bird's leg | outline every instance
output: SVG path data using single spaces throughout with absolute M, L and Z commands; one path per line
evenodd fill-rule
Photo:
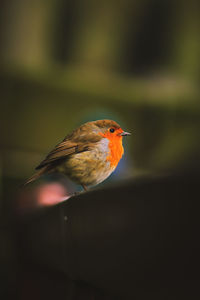
M 86 185 L 82 184 L 82 186 L 84 190 L 84 191 L 88 191 L 88 189 Z

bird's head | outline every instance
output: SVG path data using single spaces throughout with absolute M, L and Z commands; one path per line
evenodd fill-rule
M 99 129 L 99 135 L 100 135 L 105 138 L 109 139 L 110 141 L 121 140 L 123 136 L 131 135 L 129 134 L 131 133 L 126 132 L 121 128 L 119 124 L 112 120 L 99 120 L 94 122 L 94 123 Z

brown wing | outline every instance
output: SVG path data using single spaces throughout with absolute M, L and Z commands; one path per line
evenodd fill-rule
M 84 151 L 88 151 L 92 146 L 102 138 L 100 135 L 94 134 L 90 134 L 88 135 L 87 131 L 83 130 L 80 133 L 77 129 L 77 131 L 68 136 L 50 152 L 47 156 L 36 168 L 36 170 L 43 168 L 45 166 L 55 162 L 60 162 L 68 156 L 74 153 L 79 153 Z M 77 135 L 78 132 L 78 137 Z
M 41 168 L 53 162 L 61 160 L 67 157 L 67 156 L 76 152 L 78 153 L 79 152 L 86 151 L 87 149 L 81 145 L 67 141 L 65 142 L 63 142 L 57 145 L 47 156 L 36 168 L 36 170 Z

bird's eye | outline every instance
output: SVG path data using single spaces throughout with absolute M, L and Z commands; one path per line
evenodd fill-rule
M 111 128 L 110 131 L 112 133 L 114 133 L 115 129 L 113 128 Z

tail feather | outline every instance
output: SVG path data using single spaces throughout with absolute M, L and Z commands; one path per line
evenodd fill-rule
M 49 168 L 50 167 L 46 166 L 42 168 L 35 173 L 34 172 L 33 176 L 32 176 L 22 185 L 24 186 L 34 181 L 40 177 L 41 176 L 45 174 L 49 173 Z

